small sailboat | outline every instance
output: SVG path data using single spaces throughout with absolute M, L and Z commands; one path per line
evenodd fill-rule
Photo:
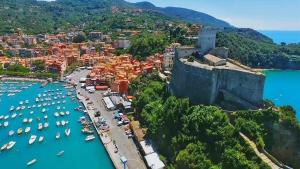
M 34 159 L 32 160 L 27 163 L 27 166 L 33 165 L 35 162 L 36 164 L 36 161 L 38 160 Z
M 44 123 L 44 128 L 48 128 L 49 127 L 49 123 L 45 122 L 47 123 Z
M 66 136 L 69 136 L 71 132 L 70 128 L 66 128 L 68 129 L 65 129 L 65 132 Z
M 14 135 L 15 132 L 12 130 L 10 130 L 8 134 L 10 136 Z
M 91 141 L 96 138 L 95 137 L 94 135 L 88 135 L 85 139 L 85 141 Z
M 62 151 L 59 152 L 55 155 L 59 156 L 62 156 L 64 153 L 63 149 Z
M 30 127 L 26 127 L 25 129 L 25 133 L 29 133 L 31 128 Z
M 40 136 L 38 141 L 41 142 L 45 139 L 44 138 L 43 136 Z
M 24 129 L 20 128 L 17 130 L 17 134 L 20 135 L 22 134 L 23 130 Z
M 37 137 L 36 135 L 32 135 L 29 140 L 29 143 L 30 145 L 34 143 Z
M 60 137 L 60 133 L 58 131 L 56 134 L 56 139 L 59 139 Z
M 38 126 L 38 130 L 42 130 L 43 126 L 42 123 L 39 123 Z
M 8 150 L 12 148 L 16 143 L 15 141 L 10 141 L 7 145 L 6 149 Z

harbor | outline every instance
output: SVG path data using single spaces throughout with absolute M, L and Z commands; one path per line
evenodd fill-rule
M 76 109 L 82 105 L 76 98 L 76 93 L 73 88 L 69 88 L 62 83 L 50 83 L 46 86 L 42 86 L 42 81 L 37 82 L 29 81 L 0 81 L 1 97 L 0 107 L 2 111 L 0 113 L 0 143 L 1 147 L 0 158 L 0 162 L 3 168 L 21 169 L 26 168 L 40 168 L 47 169 L 53 168 L 52 164 L 57 164 L 57 168 L 71 168 L 75 169 L 86 168 L 94 169 L 99 168 L 114 168 L 112 163 L 98 137 L 88 140 L 89 135 L 82 133 L 82 126 L 78 120 L 82 117 L 86 116 L 85 111 Z M 91 135 L 95 135 L 94 129 Z M 14 163 L 17 157 L 18 163 Z

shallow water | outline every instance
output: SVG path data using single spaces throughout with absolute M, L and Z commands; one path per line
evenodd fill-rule
M 23 169 L 27 168 L 38 169 L 110 169 L 114 168 L 101 142 L 98 138 L 91 142 L 85 142 L 85 136 L 81 132 L 81 126 L 78 122 L 79 117 L 85 115 L 81 112 L 73 110 L 81 104 L 76 100 L 72 100 L 70 96 L 66 96 L 66 99 L 60 99 L 60 101 L 66 100 L 66 104 L 58 104 L 37 108 L 20 110 L 14 112 L 23 113 L 23 116 L 18 116 L 14 119 L 8 118 L 9 126 L 6 128 L 0 126 L 0 146 L 12 140 L 17 142 L 15 146 L 10 150 L 7 150 L 0 153 L 0 161 L 1 169 Z M 48 84 L 45 88 L 40 88 L 40 84 L 37 83 L 15 95 L 8 97 L 6 92 L 1 96 L 0 109 L 0 115 L 11 115 L 14 113 L 9 111 L 10 106 L 18 107 L 20 101 L 30 100 L 28 105 L 39 104 L 34 101 L 40 92 L 43 94 L 45 90 L 53 90 L 60 89 L 64 96 L 68 91 L 64 88 L 62 84 Z M 71 130 L 71 134 L 69 137 L 65 136 L 64 131 L 66 127 L 57 127 L 55 123 L 57 120 L 68 120 L 69 122 L 68 126 Z M 23 86 L 28 86 L 31 82 L 20 83 L 14 84 L 1 83 L 0 90 L 7 90 L 8 86 L 19 89 Z M 38 137 L 34 144 L 30 145 L 28 143 L 31 133 L 38 136 L 44 136 L 44 142 L 38 144 Z M 37 117 L 40 117 L 42 123 L 48 120 L 49 124 L 48 129 L 43 129 L 42 131 L 38 131 L 37 127 L 38 127 Z M 55 117 L 53 113 L 57 111 L 70 111 L 70 116 Z M 25 124 L 21 121 L 25 118 L 33 118 L 33 122 L 30 124 Z M 37 162 L 31 166 L 27 167 L 26 163 L 36 157 Z M 43 119 L 44 113 L 41 112 L 42 108 L 47 108 L 46 114 L 49 116 L 47 120 Z M 16 132 L 19 127 L 23 127 L 23 135 L 17 136 Z M 25 134 L 24 131 L 27 126 L 31 126 L 31 130 L 29 134 Z M 61 150 L 65 150 L 63 156 L 59 157 L 55 155 Z M 55 139 L 56 132 L 60 132 L 62 137 L 58 140 Z M 15 130 L 15 136 L 8 136 L 9 130 Z M 57 106 L 61 106 L 61 110 L 57 110 Z M 34 114 L 30 114 L 29 111 L 34 111 Z M 3 125 L 4 120 L 0 120 Z M 53 101 L 47 101 L 51 103 Z
M 300 71 L 285 71 L 281 70 L 275 71 L 265 71 L 266 78 L 264 94 L 264 98 L 267 99 L 271 100 L 278 106 L 287 105 L 291 105 L 297 112 L 297 116 L 298 122 L 300 119 Z

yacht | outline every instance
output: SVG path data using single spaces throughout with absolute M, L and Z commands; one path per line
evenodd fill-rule
M 56 139 L 59 139 L 60 137 L 60 133 L 58 131 L 56 134 Z
M 94 135 L 88 135 L 85 139 L 85 141 L 90 141 L 96 138 L 95 137 Z
M 64 130 L 66 131 L 65 132 L 66 136 L 69 136 L 71 132 L 72 131 L 68 128 Z
M 22 134 L 23 130 L 24 129 L 20 128 L 17 130 L 17 134 L 20 135 Z
M 32 135 L 29 140 L 29 143 L 30 145 L 34 143 L 37 137 L 36 135 Z
M 39 123 L 38 126 L 38 130 L 42 130 L 43 126 L 42 123 Z
M 26 127 L 25 129 L 25 133 L 29 133 L 31 128 L 30 127 Z
M 36 161 L 38 160 L 34 159 L 32 160 L 27 163 L 27 166 L 33 165 L 35 162 L 36 164 Z
M 44 138 L 43 136 L 40 136 L 38 141 L 41 142 L 45 139 Z
M 10 141 L 7 145 L 6 149 L 8 150 L 12 148 L 16 143 L 15 141 Z

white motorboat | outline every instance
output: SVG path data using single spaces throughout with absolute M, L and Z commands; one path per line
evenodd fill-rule
M 4 120 L 7 120 L 9 117 L 9 115 L 5 115 L 7 116 L 4 116 Z
M 40 136 L 38 141 L 41 142 L 45 139 L 44 138 L 43 136 Z
M 64 130 L 66 131 L 65 132 L 66 136 L 69 136 L 71 132 L 72 131 L 68 128 Z
M 44 128 L 48 128 L 49 127 L 49 123 L 45 122 L 47 123 L 44 123 Z
M 71 113 L 68 111 L 66 111 L 66 115 L 69 115 Z
M 16 109 L 16 111 L 20 110 L 22 108 L 18 106 Z
M 60 115 L 63 116 L 66 114 L 64 112 L 60 112 Z
M 59 156 L 62 156 L 64 153 L 63 149 L 62 151 L 59 152 L 55 155 Z
M 42 110 L 42 113 L 46 112 L 46 109 L 44 107 Z
M 94 135 L 88 135 L 85 139 L 85 141 L 90 141 L 96 138 L 95 137 Z
M 59 139 L 60 137 L 60 133 L 58 131 L 56 134 L 56 139 Z
M 11 118 L 13 119 L 18 115 L 15 113 L 13 114 L 12 114 Z
M 61 122 L 62 127 L 63 126 L 67 123 L 63 120 Z
M 60 126 L 60 121 L 56 121 L 56 126 Z
M 38 160 L 34 159 L 32 160 L 27 163 L 27 166 L 33 165 L 35 162 L 36 164 L 36 161 Z
M 27 123 L 28 121 L 27 117 L 26 119 L 25 117 L 23 120 L 23 123 Z
M 42 130 L 43 126 L 42 123 L 39 123 L 38 126 L 38 130 Z
M 14 135 L 15 132 L 12 130 L 10 130 L 8 134 L 10 136 Z
M 25 133 L 29 133 L 31 129 L 30 127 L 26 127 L 25 129 Z
M 29 140 L 29 143 L 30 145 L 34 143 L 37 137 L 36 135 L 32 135 Z
M 10 109 L 10 111 L 13 111 L 14 110 L 14 106 L 11 106 Z
M 25 100 L 25 103 L 28 104 L 29 104 L 29 100 Z
M 1 151 L 3 151 L 7 148 L 8 144 L 5 144 L 1 146 Z
M 6 149 L 8 150 L 12 148 L 16 143 L 15 141 L 10 141 L 7 145 Z
M 58 114 L 60 113 L 56 112 L 54 113 L 55 117 L 58 117 L 60 115 Z
M 28 123 L 30 123 L 34 120 L 31 118 L 29 120 L 28 118 Z
M 8 127 L 9 123 L 8 121 L 5 121 L 3 124 L 4 127 Z
M 48 116 L 46 115 L 44 115 L 44 119 L 48 119 Z
M 0 119 L 1 121 L 4 117 L 2 114 L 0 117 Z
M 33 114 L 34 112 L 35 111 L 30 111 L 30 114 Z
M 21 106 L 21 108 L 23 111 L 26 107 L 25 106 Z
M 20 101 L 19 104 L 22 105 L 23 103 L 23 101 Z

